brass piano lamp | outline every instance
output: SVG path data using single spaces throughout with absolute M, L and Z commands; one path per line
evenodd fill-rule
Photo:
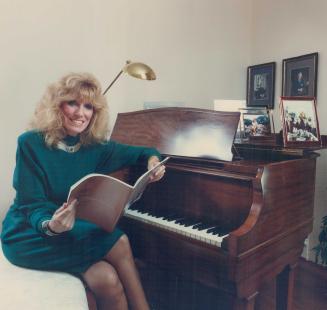
M 103 93 L 103 95 L 105 95 L 112 85 L 113 85 L 123 72 L 129 74 L 129 75 L 139 79 L 146 80 L 155 80 L 156 76 L 154 72 L 148 65 L 138 62 L 136 62 L 126 61 L 126 64 Z

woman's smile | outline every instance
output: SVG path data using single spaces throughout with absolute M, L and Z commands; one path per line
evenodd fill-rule
M 88 102 L 83 102 L 75 100 L 65 102 L 61 105 L 61 109 L 63 114 L 64 123 L 64 127 L 69 135 L 75 136 L 83 132 L 88 126 L 93 115 L 93 105 Z

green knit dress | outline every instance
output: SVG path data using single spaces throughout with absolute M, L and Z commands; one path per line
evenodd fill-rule
M 62 150 L 46 146 L 43 135 L 35 131 L 30 131 L 21 135 L 18 139 L 18 145 L 16 157 L 16 167 L 14 172 L 13 185 L 16 191 L 16 197 L 4 220 L 1 236 L 3 252 L 9 261 L 19 266 L 43 270 L 56 270 L 77 274 L 84 272 L 94 263 L 101 260 L 121 236 L 123 232 L 117 228 L 111 233 L 106 232 L 94 224 L 83 220 L 77 219 L 72 230 L 60 234 L 56 236 L 48 236 L 41 230 L 41 223 L 45 220 L 51 219 L 54 212 L 66 201 L 70 186 L 84 176 L 90 173 L 97 173 L 108 174 L 127 166 L 142 163 L 146 166 L 148 158 L 154 155 L 161 156 L 155 149 L 125 145 L 110 141 L 103 144 L 97 144 L 89 146 L 82 146 L 76 153 L 69 153 Z M 65 140 L 66 145 L 73 145 L 77 143 L 79 138 L 68 136 Z

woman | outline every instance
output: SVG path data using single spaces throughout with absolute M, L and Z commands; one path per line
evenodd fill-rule
M 18 137 L 18 145 L 13 185 L 16 190 L 16 197 L 4 220 L 1 237 L 4 254 L 12 263 L 24 267 L 45 270 L 58 270 L 80 275 L 96 296 L 98 309 L 127 309 L 128 305 L 134 309 L 149 309 L 134 263 L 127 236 L 117 228 L 110 234 L 92 223 L 74 218 L 78 201 L 74 201 L 70 204 L 65 203 L 70 186 L 84 176 L 92 172 L 107 174 L 127 166 L 144 162 L 149 169 L 158 163 L 160 155 L 155 149 L 124 145 L 107 140 L 108 128 L 108 107 L 97 80 L 91 74 L 83 73 L 81 74 L 69 74 L 57 82 L 49 86 L 36 110 L 31 130 Z M 158 181 L 164 174 L 164 166 L 153 177 L 152 181 Z

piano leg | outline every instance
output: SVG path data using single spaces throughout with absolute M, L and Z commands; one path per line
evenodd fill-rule
M 292 305 L 293 301 L 294 278 L 294 273 L 295 269 L 297 266 L 297 261 L 296 263 L 286 266 L 282 272 L 277 276 L 276 287 L 276 309 L 281 310 L 291 310 L 293 309 Z
M 235 299 L 232 310 L 254 310 L 255 308 L 255 303 L 258 292 L 256 292 L 251 295 L 245 298 L 239 299 L 240 298 Z

